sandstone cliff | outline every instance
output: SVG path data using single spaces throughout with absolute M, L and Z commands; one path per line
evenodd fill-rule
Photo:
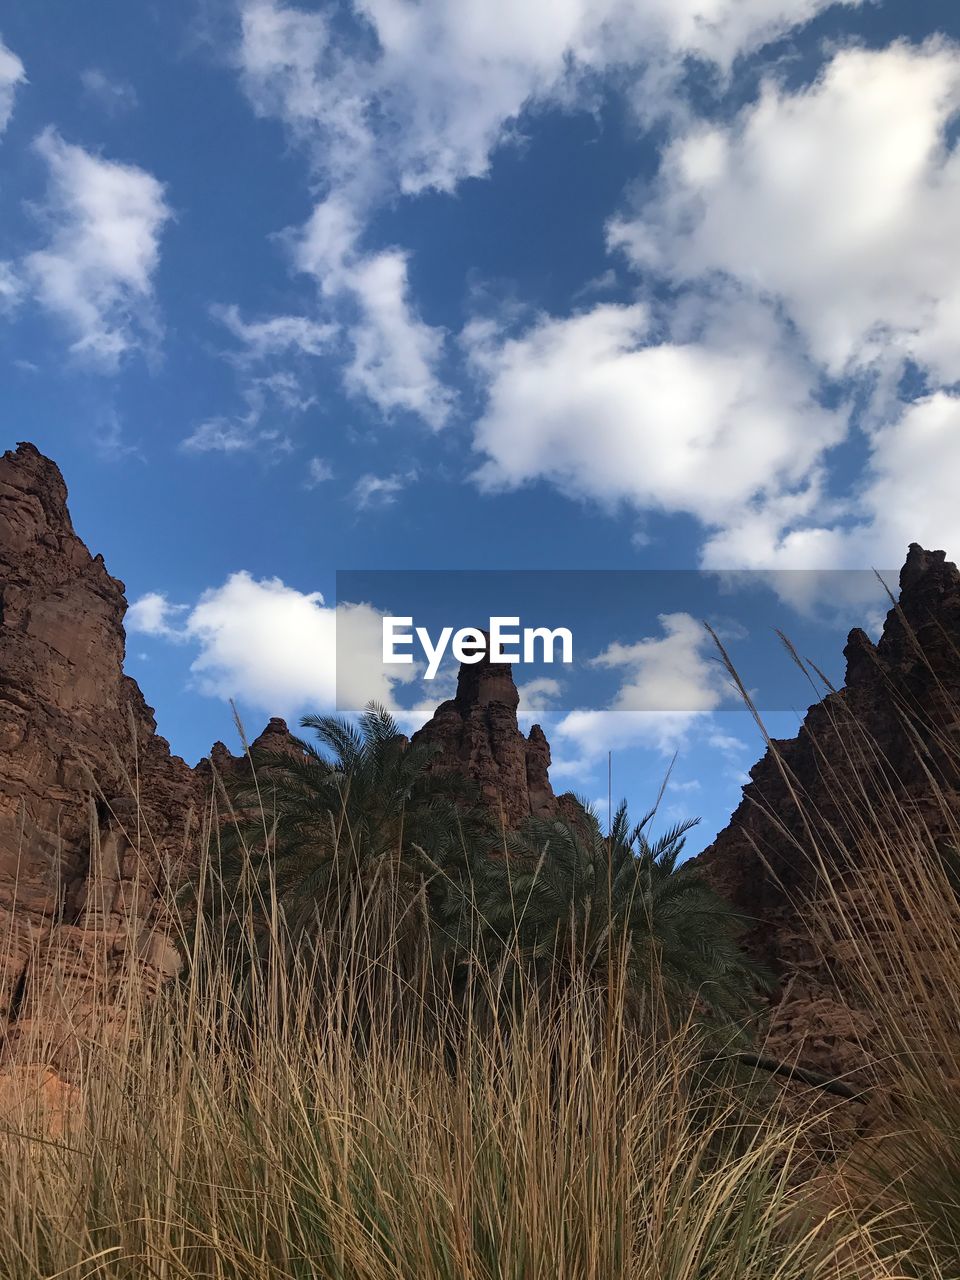
M 492 664 L 486 656 L 478 663 L 460 665 L 456 696 L 440 705 L 431 720 L 413 736 L 412 741 L 438 744 L 437 767 L 457 770 L 479 785 L 481 802 L 510 829 L 519 826 L 528 816 L 550 816 L 559 810 L 549 779 L 550 747 L 540 725 L 534 725 L 526 738 L 520 730 L 517 717 L 519 695 L 509 664 Z
M 899 832 L 906 822 L 922 833 L 922 842 L 945 840 L 960 807 L 960 573 L 941 551 L 927 551 L 913 544 L 901 573 L 899 603 L 889 611 L 877 645 L 859 628 L 848 635 L 846 683 L 810 708 L 796 738 L 774 742 L 756 766 L 730 823 L 698 861 L 709 879 L 751 922 L 745 944 L 782 979 L 771 1027 L 772 1047 L 837 1072 L 854 1068 L 863 1059 L 858 1040 L 871 1034 L 870 1013 L 836 997 L 835 981 L 842 970 L 828 936 L 817 928 L 818 915 L 827 907 L 818 857 L 824 858 L 833 885 L 844 886 L 845 870 L 862 863 L 865 843 L 884 830 Z
M 92 556 L 74 531 L 66 505 L 66 487 L 57 466 L 27 443 L 0 457 L 0 927 L 4 941 L 0 962 L 0 1027 L 8 1025 L 7 1046 L 26 1037 L 38 1019 L 49 1036 L 67 1043 L 89 1017 L 96 995 L 109 1003 L 133 952 L 148 981 L 159 981 L 180 966 L 158 916 L 158 885 L 178 874 L 196 825 L 198 791 L 191 769 L 170 752 L 136 683 L 123 673 L 125 600 L 121 583 L 109 575 L 100 556 Z

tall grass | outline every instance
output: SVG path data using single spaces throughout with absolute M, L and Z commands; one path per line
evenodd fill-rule
M 826 725 L 812 742 L 826 798 L 825 813 L 793 776 L 776 743 L 767 738 L 802 831 L 793 835 L 775 813 L 769 815 L 782 849 L 808 868 L 810 889 L 799 906 L 840 1000 L 868 1016 L 869 1033 L 862 1037 L 860 1079 L 869 1083 L 868 1123 L 831 1173 L 832 1195 L 862 1217 L 883 1214 L 888 1261 L 896 1252 L 905 1276 L 960 1278 L 960 802 L 960 710 L 954 686 L 941 668 L 943 652 L 960 658 L 950 637 L 940 636 L 941 670 L 933 665 L 900 610 L 897 617 L 919 673 L 900 687 L 878 672 L 877 687 L 885 686 L 885 719 L 897 726 L 897 760 L 892 760 L 842 699 L 825 699 Z M 815 684 L 822 677 L 786 643 L 792 658 Z M 749 697 L 724 652 L 729 668 L 749 704 Z M 924 683 L 927 691 L 921 700 L 911 691 Z
M 732 1049 L 674 1010 L 640 1026 L 620 1016 L 626 989 L 624 957 L 614 957 L 602 990 L 573 982 L 557 994 L 531 987 L 522 1000 L 500 1001 L 493 970 L 478 1005 L 447 992 L 426 951 L 418 969 L 391 944 L 381 913 L 369 928 L 360 903 L 331 945 L 292 948 L 281 919 L 253 882 L 229 903 L 230 929 L 220 916 L 170 920 L 186 962 L 181 980 L 159 992 L 141 981 L 134 954 L 110 981 L 127 992 L 120 1017 L 110 999 L 81 1021 L 49 1014 L 72 999 L 68 964 L 50 966 L 44 1009 L 16 1048 L 23 1060 L 38 1064 L 70 1058 L 72 1084 L 8 1066 L 0 1097 L 0 1277 L 19 1280 L 59 1277 L 384 1280 L 867 1280 L 960 1277 L 956 1214 L 960 1179 L 960 933 L 950 845 L 955 823 L 948 783 L 930 774 L 939 817 L 920 816 L 891 777 L 880 806 L 874 788 L 845 799 L 859 830 L 856 859 L 839 859 L 841 837 L 811 811 L 797 849 L 819 872 L 814 927 L 829 938 L 842 992 L 871 1010 L 878 1031 L 863 1053 L 871 1103 L 822 1095 L 794 1080 L 743 1069 Z M 205 844 L 204 893 L 218 892 L 218 821 L 212 816 Z M 825 1158 L 824 1125 L 841 1135 L 849 1154 L 839 1161 Z M 852 1107 L 865 1136 L 850 1146 Z M 838 723 L 836 730 L 852 742 L 860 728 Z M 267 947 L 252 924 L 267 915 Z M 491 1020 L 484 1011 L 503 1006 L 510 1016 Z
M 290 962 L 280 937 L 262 965 L 245 964 L 241 982 L 225 934 L 201 925 L 189 938 L 191 953 L 183 981 L 155 997 L 131 983 L 125 1024 L 77 1029 L 78 1081 L 64 1099 L 62 1123 L 50 1125 L 50 1109 L 8 1106 L 0 1146 L 0 1274 L 12 1280 L 40 1277 L 299 1277 L 491 1280 L 633 1277 L 763 1280 L 878 1275 L 872 1231 L 835 1211 L 810 1217 L 790 1174 L 805 1148 L 805 1120 L 784 1121 L 776 1096 L 704 1057 L 704 1043 L 692 1022 L 643 1034 L 627 1031 L 607 993 L 568 988 L 559 1002 L 532 990 L 509 1022 L 474 1024 L 468 1010 L 399 1028 L 393 1005 L 358 1037 L 351 1017 L 383 979 L 363 947 L 337 946 L 335 980 L 317 1008 L 317 954 Z M 55 1050 L 36 1028 L 29 1055 L 38 1061 Z

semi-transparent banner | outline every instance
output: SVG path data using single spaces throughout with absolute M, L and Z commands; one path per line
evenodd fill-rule
M 460 663 L 510 663 L 524 708 L 549 705 L 552 714 L 696 715 L 744 705 L 729 664 L 760 711 L 802 711 L 824 689 L 811 687 L 810 669 L 816 668 L 832 684 L 843 683 L 846 633 L 858 627 L 875 639 L 897 590 L 897 571 L 856 570 L 713 573 L 690 570 L 502 570 L 380 571 L 358 570 L 337 573 L 336 686 L 338 710 L 352 714 L 373 701 L 398 710 L 412 721 L 455 692 Z M 805 674 L 795 662 L 784 637 L 798 656 L 813 665 Z

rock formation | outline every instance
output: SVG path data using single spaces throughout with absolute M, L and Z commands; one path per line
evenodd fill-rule
M 750 920 L 745 945 L 781 978 L 781 991 L 770 1029 L 777 1048 L 836 1071 L 848 1069 L 863 1058 L 856 1040 L 870 1033 L 870 1017 L 836 1000 L 830 939 L 815 936 L 821 880 L 813 848 L 828 862 L 832 881 L 841 884 L 874 831 L 901 829 L 905 819 L 934 840 L 947 837 L 951 812 L 960 817 L 960 573 L 941 551 L 927 551 L 913 543 L 901 573 L 899 602 L 888 614 L 877 645 L 859 628 L 851 632 L 844 652 L 847 662 L 845 685 L 810 708 L 796 738 L 774 742 L 754 768 L 732 821 L 698 861 L 712 884 Z
M 455 769 L 479 785 L 481 801 L 509 828 L 517 827 L 529 816 L 550 816 L 559 810 L 549 779 L 550 747 L 540 725 L 534 725 L 527 738 L 520 732 L 517 715 L 519 696 L 510 664 L 492 664 L 485 654 L 480 662 L 459 667 L 456 697 L 442 703 L 428 723 L 413 736 L 412 742 L 436 743 L 440 748 L 436 763 L 439 768 Z
M 132 955 L 148 981 L 160 981 L 180 966 L 158 916 L 158 886 L 178 874 L 196 824 L 197 786 L 191 769 L 170 752 L 136 683 L 123 673 L 125 600 L 122 586 L 76 536 L 66 507 L 66 488 L 58 468 L 29 443 L 0 457 L 0 927 L 4 941 L 0 963 L 0 1027 L 8 1023 L 7 1049 L 42 1024 L 46 1038 L 67 1043 L 91 1013 L 95 995 L 109 1004 Z

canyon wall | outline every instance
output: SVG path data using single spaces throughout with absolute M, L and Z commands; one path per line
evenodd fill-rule
M 203 795 L 189 766 L 171 754 L 136 683 L 123 673 L 125 602 L 123 584 L 109 575 L 101 556 L 92 556 L 74 531 L 66 503 L 66 488 L 58 467 L 28 443 L 0 456 L 0 938 L 0 1027 L 8 1024 L 7 1051 L 29 1035 L 36 1022 L 65 1047 L 90 1019 L 96 999 L 110 1004 L 134 957 L 146 982 L 158 982 L 179 968 L 179 959 L 159 916 L 159 887 L 170 877 L 177 879 L 192 851 Z
M 831 908 L 819 862 L 822 858 L 832 883 L 842 895 L 860 893 L 850 870 L 865 863 L 869 843 L 884 839 L 882 833 L 916 832 L 918 845 L 928 848 L 950 841 L 960 814 L 960 573 L 941 551 L 928 551 L 913 543 L 900 575 L 899 602 L 888 611 L 881 637 L 875 645 L 861 629 L 851 631 L 846 644 L 846 682 L 810 708 L 796 737 L 774 742 L 750 772 L 750 780 L 730 823 L 698 860 L 706 877 L 750 922 L 745 942 L 749 951 L 772 968 L 780 981 L 771 1023 L 771 1048 L 837 1072 L 854 1070 L 863 1057 L 859 1041 L 870 1036 L 870 1014 L 836 995 L 843 978 L 842 950 L 829 930 L 819 925 Z

